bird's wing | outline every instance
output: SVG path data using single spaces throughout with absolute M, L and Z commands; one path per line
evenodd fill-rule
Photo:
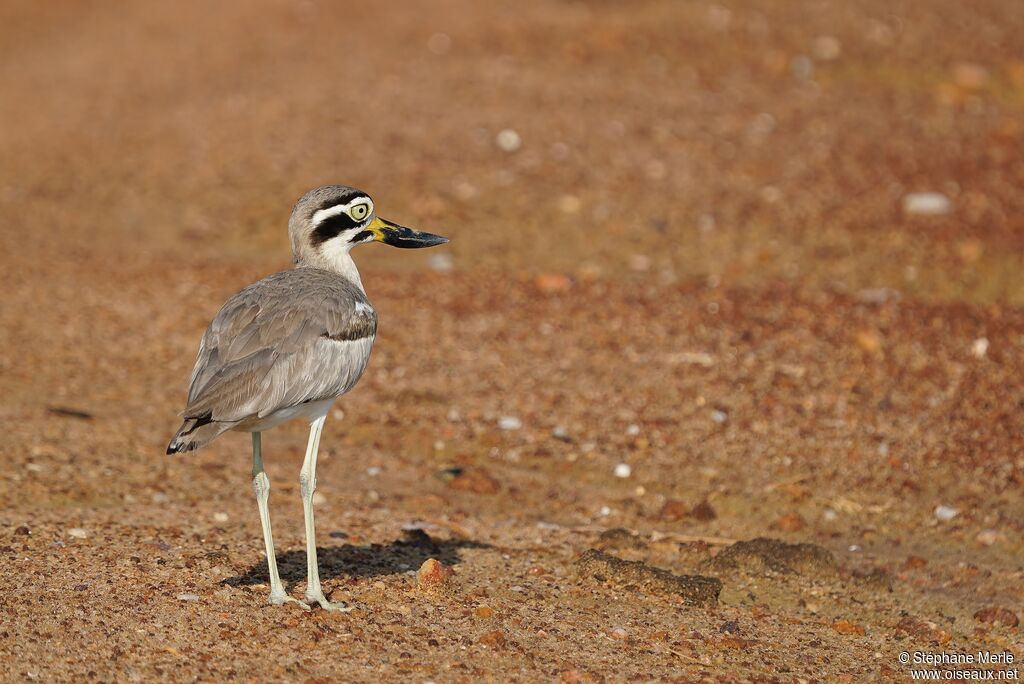
M 204 334 L 191 379 L 185 417 L 209 414 L 214 421 L 239 421 L 310 401 L 334 397 L 350 389 L 364 369 L 376 330 L 376 314 L 360 290 L 338 275 L 306 268 L 275 274 L 251 285 L 228 300 Z

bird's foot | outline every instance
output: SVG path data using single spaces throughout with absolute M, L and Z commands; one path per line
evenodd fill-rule
M 287 603 L 295 603 L 304 610 L 311 610 L 309 604 L 294 598 L 284 593 L 271 593 L 268 602 L 272 605 L 283 605 Z
M 324 610 L 341 612 L 346 613 L 352 611 L 353 607 L 343 602 L 334 603 L 329 601 L 322 591 L 317 593 L 307 593 L 305 596 L 307 602 L 311 604 L 316 603 Z

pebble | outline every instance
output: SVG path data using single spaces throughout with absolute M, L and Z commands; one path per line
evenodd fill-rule
M 625 639 L 629 636 L 627 632 L 623 627 L 618 627 L 613 629 L 611 633 L 612 637 L 616 639 Z
M 373 477 L 380 475 L 382 472 L 382 468 L 378 466 L 371 466 L 366 469 L 366 475 Z
M 576 214 L 582 209 L 582 201 L 575 195 L 568 194 L 561 197 L 559 201 L 559 206 L 562 212 L 568 214 Z
M 78 539 L 84 539 L 88 537 L 88 532 L 83 528 L 79 528 L 71 528 L 67 530 L 68 536 Z
M 454 268 L 454 260 L 451 254 L 447 252 L 436 252 L 428 256 L 427 261 L 427 267 L 436 272 L 446 273 L 451 272 Z
M 812 51 L 815 58 L 821 61 L 831 61 L 837 59 L 841 53 L 841 42 L 835 36 L 826 35 L 814 38 Z
M 987 529 L 979 532 L 975 538 L 977 542 L 985 546 L 992 546 L 999 540 L 1000 534 L 995 530 Z
M 982 337 L 974 340 L 971 347 L 971 354 L 976 358 L 981 359 L 986 356 L 989 345 L 988 338 Z
M 572 439 L 567 429 L 563 426 L 560 425 L 555 427 L 552 431 L 552 437 L 561 441 L 569 442 L 573 440 Z
M 29 527 L 25 525 L 21 525 L 14 530 L 14 535 L 19 536 L 31 536 L 31 531 Z
M 213 519 L 217 522 L 228 522 L 229 517 L 226 513 L 222 512 L 217 512 L 213 514 Z
M 498 428 L 505 430 L 517 430 L 523 427 L 522 421 L 519 418 L 512 416 L 504 416 L 498 419 Z
M 507 641 L 501 630 L 494 630 L 483 635 L 477 640 L 479 644 L 493 648 L 505 648 Z
M 39 464 L 35 463 L 27 463 L 25 467 L 31 472 L 38 473 L 43 472 L 43 466 Z
M 453 575 L 453 571 L 439 560 L 432 558 L 427 558 L 416 572 L 416 584 L 418 589 L 422 591 L 432 591 L 440 589 L 450 585 Z
M 921 192 L 904 195 L 902 204 L 904 212 L 911 215 L 932 216 L 945 215 L 950 213 L 952 209 L 952 203 L 946 195 L 936 192 Z
M 321 506 L 327 503 L 327 497 L 323 494 L 319 492 L 314 492 L 311 498 L 311 501 L 314 506 Z
M 511 153 L 519 149 L 523 143 L 520 136 L 514 129 L 504 129 L 497 134 L 495 141 L 497 146 L 503 151 Z
M 649 270 L 651 265 L 651 260 L 647 255 L 633 254 L 629 260 L 629 266 L 631 270 L 641 272 Z
M 609 516 L 612 512 L 612 509 L 608 506 L 606 505 L 601 507 L 599 511 L 600 515 L 605 517 Z
M 635 424 L 630 424 L 625 431 L 628 436 L 635 436 L 640 434 L 640 429 L 639 425 Z
M 614 473 L 616 477 L 625 479 L 630 477 L 632 473 L 631 466 L 625 463 L 620 463 L 615 466 Z
M 726 422 L 728 418 L 728 414 L 726 412 L 719 409 L 712 410 L 711 416 L 712 420 L 717 423 L 722 424 Z
M 823 511 L 823 517 L 825 521 L 830 522 L 835 521 L 838 517 L 838 513 L 830 508 Z
M 563 292 L 571 289 L 573 282 L 569 276 L 561 273 L 541 273 L 536 276 L 534 280 L 535 287 L 540 291 L 546 293 L 552 293 Z
M 689 514 L 689 510 L 682 501 L 674 499 L 667 499 L 658 513 L 658 518 L 663 521 L 672 522 L 684 519 Z
M 1019 619 L 1015 613 L 1007 608 L 997 607 L 987 607 L 977 611 L 973 616 L 978 621 L 995 625 L 1000 625 L 1008 627 L 1016 627 L 1019 623 Z
M 183 601 L 197 601 L 200 599 L 200 595 L 190 593 L 184 593 L 177 595 L 176 599 Z
M 866 634 L 865 628 L 861 625 L 845 619 L 837 619 L 832 624 L 832 629 L 842 634 L 862 636 Z
M 501 489 L 501 483 L 486 470 L 482 468 L 469 468 L 462 471 L 449 481 L 449 488 L 459 491 L 465 491 L 477 494 L 497 494 Z
M 947 521 L 951 520 L 957 516 L 958 512 L 956 509 L 946 505 L 938 505 L 934 511 L 934 516 L 941 521 Z
M 695 506 L 689 514 L 696 520 L 703 522 L 707 522 L 717 518 L 717 513 L 708 501 L 704 500 Z

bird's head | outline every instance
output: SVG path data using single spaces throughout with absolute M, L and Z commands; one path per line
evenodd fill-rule
M 309 191 L 299 199 L 293 209 L 289 224 L 289 231 L 294 260 L 297 264 L 331 262 L 349 252 L 355 245 L 371 242 L 380 242 L 400 248 L 422 248 L 448 243 L 448 238 L 428 233 L 416 231 L 376 216 L 373 200 L 363 191 L 343 185 L 328 185 Z

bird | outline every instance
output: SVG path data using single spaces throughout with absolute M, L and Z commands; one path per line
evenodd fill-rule
M 368 299 L 350 250 L 374 241 L 401 248 L 424 248 L 448 243 L 447 237 L 413 230 L 377 216 L 373 200 L 366 192 L 344 185 L 325 185 L 305 193 L 296 203 L 287 222 L 294 268 L 264 277 L 228 299 L 203 334 L 190 380 L 183 422 L 167 447 L 167 454 L 188 452 L 203 447 L 228 430 L 252 433 L 252 484 L 257 501 L 267 556 L 271 605 L 294 603 L 308 610 L 314 603 L 329 611 L 349 611 L 347 604 L 327 601 L 319 578 L 312 499 L 316 486 L 317 455 L 324 422 L 333 402 L 353 388 L 366 369 L 377 331 L 377 314 Z M 270 482 L 263 465 L 261 433 L 285 422 L 301 418 L 309 421 L 309 437 L 299 477 L 304 513 L 307 560 L 305 602 L 288 595 L 278 573 L 268 505 Z

